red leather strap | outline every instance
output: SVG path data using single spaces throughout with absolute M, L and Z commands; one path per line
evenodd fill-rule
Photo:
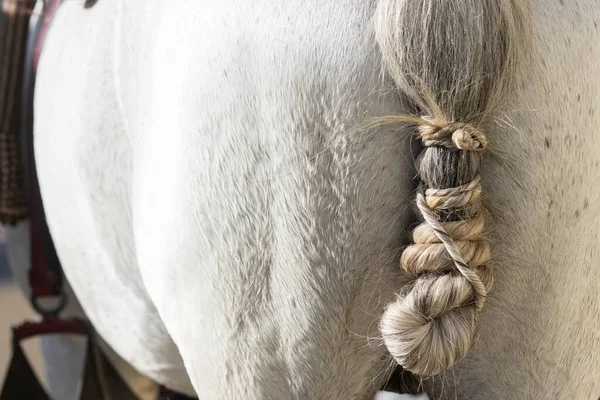
M 80 319 L 71 319 L 63 320 L 56 318 L 47 318 L 41 322 L 26 322 L 19 326 L 13 329 L 14 333 L 14 339 L 21 341 L 36 336 L 46 334 L 66 334 L 87 336 L 89 332 L 85 324 Z
M 31 121 L 27 121 L 29 126 L 27 151 L 29 162 L 29 199 L 31 247 L 31 267 L 29 273 L 29 279 L 32 295 L 32 301 L 35 308 L 43 314 L 43 310 L 37 301 L 38 297 L 62 296 L 62 274 L 59 262 L 46 223 L 36 172 L 33 147 L 33 125 Z M 31 82 L 34 82 L 39 60 L 44 44 L 47 33 L 61 0 L 49 0 L 44 2 L 44 6 L 37 36 L 34 42 L 31 69 Z M 31 89 L 27 105 L 30 109 L 29 115 L 33 117 L 33 88 Z M 61 307 L 57 306 L 52 311 L 56 314 Z

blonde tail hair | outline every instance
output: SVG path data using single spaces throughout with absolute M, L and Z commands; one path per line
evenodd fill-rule
M 413 125 L 424 147 L 418 161 L 420 184 L 415 200 L 423 222 L 412 232 L 413 242 L 402 254 L 401 267 L 415 280 L 385 311 L 380 323 L 383 339 L 390 353 L 403 368 L 420 375 L 437 375 L 462 359 L 478 337 L 478 316 L 493 282 L 490 260 L 491 250 L 484 233 L 485 217 L 481 200 L 480 163 L 488 142 L 483 130 L 491 112 L 504 103 L 516 84 L 521 60 L 529 43 L 530 11 L 526 0 L 380 0 L 376 13 L 376 36 L 388 74 L 392 77 L 399 93 L 409 100 L 420 115 L 414 116 L 392 116 L 384 118 L 385 123 L 407 123 Z

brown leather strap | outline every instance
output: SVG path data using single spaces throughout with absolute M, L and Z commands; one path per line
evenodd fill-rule
M 18 341 L 14 340 L 12 348 L 13 353 L 5 380 L 4 386 L 0 392 L 0 400 L 51 400 L 46 393 L 39 382 Z
M 93 340 L 89 340 L 83 378 L 80 400 L 137 400 L 137 397 L 125 383 L 117 372 L 113 366 Z
M 27 213 L 20 135 L 19 107 L 22 101 L 22 89 L 25 55 L 27 44 L 29 21 L 36 0 L 0 0 L 2 7 L 0 27 L 0 224 L 13 224 L 25 218 Z

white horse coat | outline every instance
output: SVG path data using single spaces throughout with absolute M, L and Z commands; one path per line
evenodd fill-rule
M 38 74 L 35 111 L 36 158 L 48 221 L 63 267 L 86 313 L 104 340 L 136 369 L 170 388 L 206 399 L 371 399 L 390 373 L 392 365 L 377 329 L 380 313 L 407 281 L 398 267 L 398 255 L 412 222 L 413 164 L 409 132 L 382 129 L 366 133 L 352 129 L 371 117 L 403 112 L 382 71 L 371 22 L 376 1 L 207 1 L 101 0 L 87 11 L 79 1 L 64 1 L 49 34 Z M 487 134 L 496 157 L 485 157 L 483 183 L 497 219 L 493 230 L 496 284 L 483 315 L 481 336 L 468 358 L 441 377 L 424 381 L 431 394 L 441 398 L 596 399 L 600 394 L 600 269 L 597 265 L 600 228 L 600 139 L 600 3 L 594 1 L 533 0 L 535 36 L 532 57 L 526 62 L 526 82 Z

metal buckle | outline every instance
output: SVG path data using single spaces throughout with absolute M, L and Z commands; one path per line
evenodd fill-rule
M 30 295 L 30 302 L 35 311 L 40 314 L 43 318 L 50 317 L 56 317 L 63 310 L 67 303 L 67 295 L 63 292 L 61 292 L 55 296 L 38 296 Z M 43 306 L 39 303 L 39 299 L 43 297 L 44 298 L 56 297 L 57 301 L 56 305 L 48 307 Z

